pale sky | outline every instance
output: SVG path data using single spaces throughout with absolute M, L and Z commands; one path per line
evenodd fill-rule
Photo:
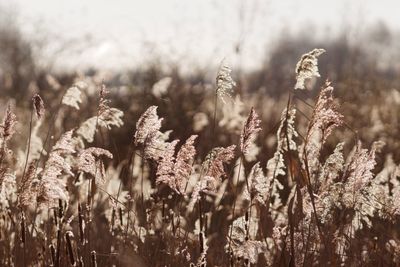
M 390 0 L 332 0 L 328 1 L 318 0 L 283 0 L 277 1 L 263 0 L 89 0 L 0 0 L 0 6 L 10 7 L 17 11 L 19 24 L 24 32 L 39 39 L 44 39 L 44 53 L 51 58 L 57 55 L 56 66 L 79 68 L 93 65 L 98 67 L 115 69 L 131 66 L 137 66 L 151 59 L 159 58 L 166 62 L 176 62 L 188 68 L 194 64 L 205 66 L 218 63 L 224 59 L 234 65 L 240 62 L 234 50 L 236 44 L 243 38 L 242 63 L 244 67 L 254 68 L 260 65 L 264 56 L 266 47 L 273 45 L 281 34 L 303 32 L 313 37 L 327 38 L 336 34 L 345 26 L 350 35 L 365 31 L 376 21 L 384 21 L 391 29 L 400 30 L 400 5 L 398 1 Z

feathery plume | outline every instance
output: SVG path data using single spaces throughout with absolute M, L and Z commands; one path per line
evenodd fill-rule
M 281 115 L 280 125 L 277 131 L 277 147 L 273 157 L 268 160 L 266 168 L 267 168 L 267 179 L 273 181 L 273 190 L 275 190 L 282 187 L 282 186 L 277 179 L 274 179 L 279 175 L 285 175 L 285 167 L 283 155 L 285 150 L 286 151 L 292 150 L 293 151 L 297 149 L 297 145 L 294 139 L 298 134 L 294 126 L 296 112 L 296 108 L 291 107 L 288 112 L 286 108 Z
M 334 103 L 333 94 L 333 88 L 327 80 L 324 88 L 322 89 L 320 93 L 313 111 L 313 114 L 309 124 L 306 138 L 305 149 L 306 154 L 309 167 L 312 172 L 314 172 L 318 169 L 320 164 L 319 159 L 321 149 L 323 145 L 334 129 L 342 125 L 343 121 L 343 116 L 337 111 L 337 107 Z
M 18 190 L 18 205 L 21 207 L 26 207 L 32 204 L 32 199 L 35 199 L 37 191 L 37 188 L 38 180 L 36 180 L 36 162 L 34 161 L 32 162 L 31 162 L 26 173 L 24 177 L 22 177 L 20 183 L 19 181 Z
M 100 99 L 99 102 L 99 113 L 101 113 L 108 109 L 109 107 L 109 105 L 108 105 L 110 101 L 107 98 L 107 94 L 108 96 L 109 92 L 106 87 L 104 83 L 102 83 L 99 94 Z
M 7 105 L 6 114 L 3 120 L 2 129 L 2 136 L 5 142 L 9 140 L 14 134 L 16 130 L 15 129 L 17 123 L 16 116 L 12 111 L 11 109 L 11 105 L 9 103 L 8 107 Z
M 320 175 L 320 180 L 323 187 L 321 191 L 325 191 L 324 190 L 323 188 L 328 188 L 334 181 L 338 176 L 339 178 L 339 173 L 343 168 L 344 164 L 343 149 L 344 143 L 342 142 L 338 144 L 337 145 L 334 151 L 326 160 L 322 168 L 322 171 Z
M 375 156 L 377 148 L 376 143 L 373 144 L 371 150 L 363 149 L 360 141 L 356 144 L 355 152 L 353 155 L 349 164 L 346 172 L 348 173 L 346 189 L 347 187 L 352 194 L 359 192 L 363 188 L 373 179 L 374 175 L 372 172 L 376 165 Z
M 63 173 L 73 176 L 70 164 L 66 161 L 66 156 L 75 153 L 72 136 L 73 131 L 72 130 L 63 134 L 61 137 L 53 147 L 42 173 L 42 177 L 38 185 L 37 200 L 39 207 L 49 206 L 50 207 L 57 207 L 59 199 L 66 201 L 68 200 L 68 192 L 66 191 L 64 181 L 58 177 Z
M 60 89 L 61 87 L 60 83 L 59 82 L 56 77 L 53 76 L 49 74 L 47 74 L 45 78 L 46 78 L 47 83 L 50 85 L 51 89 L 55 90 L 56 91 Z
M 135 144 L 136 145 L 140 144 L 144 144 L 145 140 L 149 137 L 153 135 L 158 132 L 161 127 L 162 118 L 160 120 L 157 114 L 157 106 L 150 106 L 142 115 L 139 119 L 136 124 L 136 131 L 134 136 Z
M 10 160 L 12 159 L 13 151 L 9 149 L 7 144 L 8 142 L 16 132 L 16 126 L 17 122 L 15 114 L 11 111 L 11 107 L 10 103 L 7 107 L 5 117 L 3 118 L 3 122 L 1 126 L 0 127 L 0 137 L 1 135 L 0 144 L 0 164 L 2 163 L 4 159 Z M 0 184 L 1 186 L 1 182 L 4 177 L 2 177 L 8 169 L 4 166 L 0 166 Z
M 246 119 L 247 118 L 243 115 L 244 109 L 244 104 L 241 100 L 239 95 L 236 95 L 234 101 L 230 101 L 224 105 L 222 107 L 222 118 L 218 123 L 219 126 L 224 128 L 228 131 L 237 134 L 235 133 L 240 134 L 243 128 L 243 124 L 245 123 Z
M 400 189 L 396 189 L 398 190 L 395 190 L 392 196 L 392 213 L 395 215 L 399 216 L 400 214 Z
M 52 152 L 57 152 L 57 154 L 70 154 L 75 153 L 74 144 L 72 137 L 73 131 L 74 130 L 70 130 L 62 135 L 60 138 L 52 148 Z
M 248 117 L 245 123 L 242 133 L 240 137 L 240 148 L 241 150 L 244 155 L 248 154 L 250 146 L 254 141 L 256 137 L 258 132 L 262 130 L 261 129 L 260 125 L 261 121 L 258 116 L 259 115 L 255 112 L 254 108 L 252 108 Z
M 192 169 L 192 162 L 194 158 L 196 151 L 193 145 L 195 140 L 198 136 L 194 135 L 189 138 L 177 153 L 176 160 L 174 157 L 177 140 L 169 144 L 163 153 L 163 155 L 157 169 L 157 184 L 163 183 L 168 185 L 171 189 L 175 190 L 178 194 L 183 194 L 187 183 L 188 178 L 191 173 Z
M 98 121 L 99 126 L 103 127 L 104 128 L 110 129 L 113 127 L 111 126 L 119 127 L 123 126 L 124 122 L 123 124 L 122 118 L 124 114 L 122 111 L 116 108 L 107 108 L 109 109 L 105 109 L 99 114 Z
M 172 78 L 170 77 L 165 77 L 160 80 L 153 85 L 152 90 L 153 95 L 159 98 L 163 96 L 168 90 L 172 82 Z
M 216 192 L 217 188 L 216 184 L 216 180 L 214 177 L 208 176 L 204 176 L 197 182 L 193 189 L 191 196 L 191 200 L 189 204 L 189 210 L 193 209 L 195 203 L 200 199 L 201 193 L 211 193 Z
M 282 112 L 280 121 L 281 121 L 280 125 L 277 131 L 277 151 L 281 151 L 280 152 L 292 150 L 293 151 L 297 149 L 297 145 L 294 139 L 294 138 L 298 136 L 298 134 L 296 130 L 294 125 L 295 123 L 296 109 L 294 107 L 290 107 L 288 112 L 287 108 Z
M 44 102 L 43 101 L 39 94 L 35 94 L 32 99 L 34 109 L 36 114 L 39 120 L 40 119 L 43 117 L 43 116 L 45 112 Z
M 9 206 L 8 202 L 9 204 L 10 197 L 15 195 L 15 193 L 18 193 L 16 189 L 17 189 L 16 182 L 16 177 L 15 173 L 8 173 L 6 168 L 1 167 L 0 171 L 0 204 L 2 207 Z
M 279 190 L 283 190 L 283 186 L 276 177 L 280 175 L 284 175 L 286 174 L 285 170 L 286 166 L 285 165 L 283 156 L 285 151 L 293 151 L 297 149 L 297 145 L 293 138 L 299 136 L 294 126 L 294 122 L 295 118 L 296 110 L 295 108 L 290 108 L 288 112 L 286 108 L 282 113 L 280 125 L 277 131 L 277 147 L 273 157 L 268 160 L 266 168 L 267 169 L 266 176 L 267 184 L 270 183 L 269 187 L 270 191 L 269 196 L 274 196 L 274 202 L 272 203 L 275 208 L 280 207 L 282 203 L 279 196 Z M 264 202 L 267 206 L 269 199 L 264 198 Z
M 95 135 L 98 126 L 105 128 L 109 130 L 114 126 L 116 127 L 120 127 L 124 124 L 122 120 L 124 113 L 120 110 L 116 108 L 112 108 L 108 105 L 110 101 L 106 97 L 108 93 L 106 89 L 104 83 L 99 91 L 100 98 L 98 111 L 98 115 L 90 118 L 83 122 L 77 130 L 77 134 L 83 138 L 89 143 L 93 143 Z
M 175 148 L 179 140 L 175 140 L 170 143 L 168 143 L 167 147 L 165 149 L 162 153 L 161 159 L 157 167 L 157 181 L 156 179 L 157 184 L 164 183 L 169 185 L 172 189 L 176 190 L 176 187 L 174 179 L 174 160 Z
M 276 177 L 280 175 L 284 175 L 286 174 L 285 170 L 286 166 L 285 167 L 282 151 L 278 149 L 274 154 L 272 158 L 268 160 L 266 168 L 267 169 L 266 176 L 266 180 L 267 180 L 266 184 L 270 183 L 269 187 L 270 191 L 268 195 L 269 198 L 264 198 L 264 202 L 268 207 L 272 195 L 274 198 L 273 203 L 270 204 L 275 208 L 282 206 L 282 202 L 280 198 L 279 191 L 283 189 L 284 187 Z
M 43 171 L 42 178 L 39 183 L 38 187 L 37 200 L 39 206 L 44 206 L 49 205 L 49 207 L 57 207 L 59 199 L 66 201 L 68 200 L 68 194 L 65 188 L 65 184 L 63 180 L 59 179 L 59 177 L 63 172 L 72 176 L 71 167 L 60 155 L 56 154 L 51 154 L 49 159 L 46 163 L 46 167 Z
M 104 84 L 102 84 L 99 95 L 100 97 L 99 104 L 98 119 L 98 123 L 101 127 L 109 129 L 111 129 L 111 126 L 121 127 L 123 124 L 122 118 L 124 113 L 120 110 L 116 108 L 112 108 L 109 106 L 110 100 L 106 98 L 109 92 L 106 88 Z
M 229 163 L 233 159 L 235 154 L 234 151 L 236 147 L 234 144 L 230 146 L 225 148 L 221 147 L 214 148 L 206 157 L 205 161 L 203 163 L 203 167 L 205 170 L 204 174 L 196 184 L 192 192 L 191 199 L 189 206 L 191 210 L 198 199 L 199 201 L 201 193 L 207 193 L 209 194 L 218 192 L 217 191 L 218 186 L 221 182 L 221 177 L 225 176 L 226 174 L 224 170 L 224 164 Z
M 163 157 L 164 155 L 163 151 L 168 147 L 169 142 L 166 141 L 169 139 L 169 136 L 172 131 L 167 131 L 163 133 L 163 132 L 158 131 L 151 134 L 146 138 L 143 147 L 144 145 L 144 158 L 149 159 L 153 159 L 151 160 L 157 161 Z
M 318 69 L 318 57 L 324 53 L 326 51 L 323 49 L 315 49 L 303 55 L 302 56 L 299 62 L 297 63 L 296 68 L 296 82 L 295 89 L 305 89 L 305 81 L 313 77 L 320 77 L 320 75 Z
M 81 92 L 79 87 L 75 85 L 74 85 L 67 90 L 62 99 L 62 104 L 73 107 L 74 108 L 78 110 L 80 109 L 79 104 L 82 102 L 81 97 Z
M 258 262 L 258 258 L 259 254 L 263 254 L 266 249 L 266 245 L 263 242 L 255 240 L 246 240 L 239 246 L 234 246 L 233 252 L 236 257 L 241 258 L 248 260 L 251 264 L 255 264 Z
M 94 141 L 94 137 L 96 132 L 97 121 L 97 117 L 91 117 L 82 123 L 76 132 L 79 136 L 83 137 L 88 143 L 92 143 Z
M 209 120 L 207 115 L 206 114 L 202 112 L 197 112 L 193 117 L 193 127 L 194 132 L 199 132 L 201 131 L 209 124 Z
M 261 205 L 267 206 L 267 201 L 269 200 L 270 188 L 270 182 L 272 181 L 265 176 L 263 171 L 260 166 L 260 162 L 257 162 L 252 168 L 248 177 L 247 181 L 249 185 L 249 189 L 248 190 L 246 185 L 245 188 L 245 196 L 248 201 L 250 201 L 253 197 L 255 201 Z
M 343 122 L 343 115 L 337 111 L 337 107 L 334 102 L 333 95 L 333 91 L 334 89 L 329 81 L 326 81 L 324 88 L 321 91 L 314 109 L 312 117 L 309 128 L 309 135 L 311 135 L 316 131 L 321 131 L 323 135 L 322 143 L 324 143 L 330 135 L 335 128 L 341 126 Z
M 207 170 L 204 176 L 210 176 L 215 178 L 213 179 L 219 180 L 221 177 L 226 175 L 224 169 L 224 163 L 228 163 L 233 159 L 235 155 L 234 151 L 236 147 L 235 145 L 231 145 L 231 146 L 225 148 L 223 147 L 218 147 L 213 149 L 207 156 L 203 166 L 208 169 Z
M 206 170 L 204 174 L 196 184 L 192 192 L 191 199 L 189 205 L 190 210 L 194 205 L 200 198 L 201 193 L 208 193 L 208 194 L 217 192 L 218 186 L 221 182 L 221 177 L 226 175 L 224 168 L 224 164 L 228 163 L 234 158 L 236 145 L 232 145 L 228 147 L 217 147 L 212 150 L 207 156 L 203 164 L 203 168 Z
M 265 251 L 266 247 L 263 242 L 259 241 L 252 240 L 248 238 L 247 233 L 248 231 L 252 232 L 255 231 L 247 230 L 249 226 L 249 221 L 243 216 L 233 221 L 229 231 L 232 232 L 231 238 L 232 242 L 230 243 L 232 251 L 235 257 L 242 259 L 248 260 L 251 264 L 256 264 L 258 260 L 258 255 L 263 253 Z M 256 222 L 252 222 L 253 227 L 258 224 Z
M 91 147 L 84 150 L 79 154 L 78 159 L 78 170 L 81 172 L 86 173 L 90 175 L 94 178 L 97 183 L 104 183 L 105 173 L 105 169 L 104 164 L 102 158 L 112 159 L 113 155 L 107 150 L 100 148 L 95 147 Z
M 192 165 L 196 152 L 194 145 L 197 135 L 193 135 L 187 139 L 185 143 L 178 152 L 174 168 L 175 172 L 175 180 L 176 186 L 179 192 L 183 193 L 188 179 L 192 171 Z
M 219 70 L 216 79 L 216 87 L 217 85 L 216 93 L 219 98 L 225 103 L 226 103 L 226 98 L 232 98 L 233 88 L 236 84 L 234 80 L 232 79 L 231 74 L 231 70 L 228 66 L 224 65 L 222 65 Z

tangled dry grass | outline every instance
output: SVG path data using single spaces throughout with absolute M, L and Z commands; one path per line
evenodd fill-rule
M 0 266 L 376 266 L 395 266 L 400 264 L 400 169 L 391 153 L 383 154 L 385 144 L 379 140 L 367 146 L 346 116 L 341 113 L 341 108 L 334 96 L 334 82 L 323 82 L 313 103 L 302 96 L 303 91 L 310 90 L 319 76 L 318 59 L 326 51 L 318 48 L 302 56 L 296 67 L 296 83 L 282 100 L 246 98 L 245 105 L 234 91 L 236 85 L 227 66 L 221 66 L 214 88 L 205 99 L 195 95 L 189 104 L 179 94 L 165 101 L 172 80 L 165 78 L 153 86 L 152 93 L 159 104 L 145 107 L 147 95 L 143 97 L 142 106 L 134 107 L 137 118 L 123 116 L 128 112 L 112 107 L 112 93 L 91 78 L 81 78 L 65 90 L 54 87 L 61 97 L 57 103 L 46 103 L 45 98 L 35 94 L 30 105 L 30 115 L 22 115 L 21 120 L 30 124 L 18 125 L 19 118 L 11 104 L 7 107 L 1 127 L 0 182 Z M 114 131 L 125 127 L 130 144 L 123 147 L 117 145 L 122 133 Z M 393 110 L 382 110 L 376 112 L 392 117 Z M 184 105 L 197 106 L 189 112 L 183 112 Z M 92 114 L 82 111 L 82 105 L 87 105 Z M 381 130 L 385 127 L 377 121 L 375 126 Z M 165 121 L 175 129 L 167 129 Z

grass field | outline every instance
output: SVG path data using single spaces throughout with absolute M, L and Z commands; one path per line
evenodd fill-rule
M 340 81 L 326 79 L 329 51 L 315 49 L 303 55 L 296 55 L 298 63 L 291 65 L 288 73 L 271 72 L 255 73 L 239 79 L 224 62 L 217 71 L 214 83 L 207 82 L 201 76 L 185 79 L 174 73 L 166 77 L 154 69 L 132 75 L 129 87 L 115 86 L 99 74 L 59 78 L 45 74 L 21 96 L 2 94 L 3 121 L 0 127 L 0 266 L 296 266 L 400 266 L 400 140 L 400 94 L 397 81 L 354 72 L 347 77 L 339 76 Z M 261 77 L 278 92 L 267 94 L 262 87 L 243 92 L 245 82 L 251 88 Z

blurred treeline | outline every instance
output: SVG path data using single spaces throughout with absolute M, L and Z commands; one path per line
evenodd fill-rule
M 159 105 L 159 115 L 165 118 L 163 129 L 175 129 L 171 137 L 184 139 L 195 132 L 200 133 L 199 142 L 200 153 L 204 155 L 209 151 L 209 127 L 194 127 L 195 121 L 201 117 L 204 123 L 210 123 L 213 118 L 215 85 L 214 81 L 218 66 L 205 71 L 200 68 L 189 75 L 181 75 L 180 65 L 172 65 L 166 68 L 156 62 L 118 73 L 106 73 L 97 69 L 89 69 L 84 72 L 54 72 L 49 68 L 37 63 L 40 54 L 33 47 L 34 40 L 27 39 L 10 17 L 3 16 L 0 20 L 0 91 L 2 110 L 9 101 L 14 102 L 21 127 L 16 140 L 25 143 L 28 132 L 25 126 L 29 124 L 30 100 L 34 93 L 39 93 L 46 103 L 48 122 L 56 122 L 51 134 L 56 135 L 80 121 L 84 121 L 96 110 L 98 98 L 96 92 L 102 82 L 109 88 L 112 105 L 119 108 L 125 112 L 125 127 L 111 131 L 109 139 L 102 135 L 96 142 L 101 142 L 113 152 L 122 155 L 126 152 L 127 144 L 131 143 L 136 121 L 141 113 L 150 105 Z M 321 57 L 319 63 L 321 76 L 332 80 L 338 102 L 341 106 L 341 111 L 345 116 L 348 127 L 344 127 L 338 137 L 352 145 L 356 134 L 367 146 L 375 140 L 383 140 L 386 144 L 383 154 L 391 153 L 397 163 L 400 159 L 400 125 L 399 121 L 400 109 L 400 56 L 395 48 L 400 42 L 399 36 L 391 32 L 382 24 L 378 24 L 367 33 L 355 39 L 344 31 L 341 35 L 323 40 L 313 40 L 302 34 L 288 36 L 284 32 L 276 42 L 276 46 L 266 49 L 264 64 L 260 69 L 249 72 L 243 71 L 235 72 L 235 65 L 233 76 L 237 82 L 236 93 L 241 98 L 235 97 L 228 112 L 220 102 L 217 117 L 219 122 L 213 138 L 223 145 L 238 142 L 238 126 L 241 122 L 239 114 L 245 118 L 253 105 L 263 119 L 263 131 L 260 138 L 261 154 L 261 161 L 266 161 L 274 151 L 274 133 L 282 111 L 285 107 L 288 93 L 293 87 L 295 79 L 294 67 L 301 55 L 317 47 L 326 49 L 327 53 Z M 60 110 L 60 100 L 64 91 L 74 83 L 82 80 L 88 83 L 92 90 L 87 95 L 80 111 Z M 312 90 L 298 93 L 298 105 L 303 114 L 298 114 L 298 120 L 305 121 L 311 110 L 303 101 L 311 105 L 319 87 L 324 81 L 319 79 Z M 165 92 L 154 94 L 154 85 L 164 77 L 169 77 Z

